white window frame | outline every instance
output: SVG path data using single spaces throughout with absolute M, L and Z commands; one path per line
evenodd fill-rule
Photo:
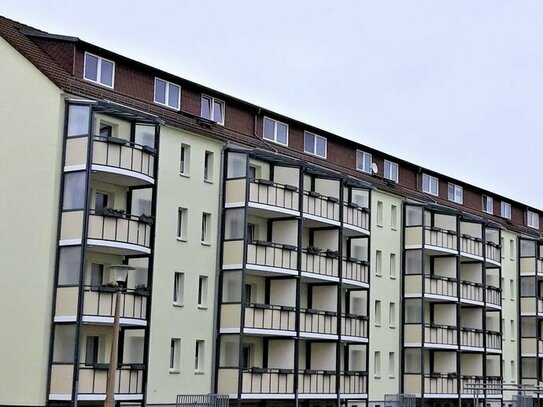
M 452 183 L 448 182 L 448 200 L 459 204 L 463 204 L 463 187 L 459 185 Z M 459 191 L 460 198 L 458 201 L 457 198 L 456 200 L 458 191 Z M 452 189 L 452 195 L 451 192 L 451 187 Z
M 85 52 L 84 57 L 83 70 L 84 68 L 83 76 L 84 80 L 89 81 L 108 88 L 113 89 L 115 84 L 115 70 L 116 66 L 115 62 L 106 58 L 101 57 L 95 54 L 89 52 Z M 98 59 L 97 72 L 97 79 L 95 80 L 91 78 L 86 78 L 86 64 L 87 54 Z M 111 86 L 107 84 L 101 83 L 101 67 L 102 61 L 107 61 L 113 65 L 112 72 L 112 82 Z
M 181 104 L 181 86 L 166 80 L 156 77 L 155 76 L 154 87 L 154 103 L 179 111 Z M 158 101 L 156 96 L 157 96 L 156 92 L 157 88 L 157 81 L 165 82 L 165 103 Z M 172 106 L 168 104 L 170 89 L 170 85 L 178 88 L 177 106 Z
M 201 243 L 204 245 L 211 245 L 211 213 L 206 212 L 202 212 L 201 225 Z
M 372 154 L 361 150 L 357 150 L 356 153 L 356 169 L 359 171 L 364 172 L 370 174 L 372 173 L 372 167 L 373 161 Z
M 169 363 L 170 361 L 169 373 L 176 374 L 180 373 L 180 369 L 181 363 L 180 364 L 181 346 L 181 338 L 171 338 L 170 343 L 170 358 Z
M 535 212 L 530 210 L 526 210 L 526 226 L 530 227 L 531 228 L 539 230 L 539 223 L 540 219 L 539 218 L 539 214 Z
M 266 140 L 282 145 L 288 146 L 289 138 L 289 128 L 288 124 L 271 118 L 266 116 L 264 116 L 263 121 L 263 138 Z M 281 124 L 286 126 L 286 143 L 283 143 L 277 140 L 277 132 L 278 124 Z M 266 120 L 268 120 L 274 123 L 274 131 L 273 138 L 270 138 L 266 137 L 265 130 L 266 126 L 265 125 Z
M 204 181 L 208 183 L 212 183 L 213 182 L 214 174 L 213 175 L 214 169 L 214 155 L 213 151 L 205 150 L 204 155 L 204 166 L 203 177 Z
M 390 161 L 385 159 L 384 162 L 384 169 L 383 167 L 384 174 L 384 178 L 394 182 L 397 183 L 399 179 L 399 165 L 395 162 Z M 387 164 L 388 166 L 388 172 L 387 169 Z
M 483 194 L 482 197 L 482 211 L 489 214 L 493 214 L 493 205 L 494 207 L 493 197 L 488 196 Z
M 500 215 L 502 218 L 510 220 L 511 218 L 511 204 L 507 202 L 503 201 L 501 201 L 500 208 Z
M 184 304 L 184 296 L 185 276 L 183 272 L 174 272 L 174 284 L 173 305 L 182 307 Z
M 439 180 L 438 178 L 425 173 L 423 173 L 422 180 L 422 191 L 430 195 L 437 196 L 439 195 Z M 436 192 L 432 192 L 432 181 L 435 181 L 436 188 Z M 428 179 L 428 190 L 425 190 L 425 178 Z
M 304 152 L 307 154 L 326 159 L 327 157 L 327 138 L 316 134 L 312 132 L 308 131 L 304 131 Z M 310 135 L 314 137 L 314 151 L 309 151 L 306 146 L 305 141 L 306 134 Z M 324 156 L 317 154 L 317 144 L 316 140 L 319 138 L 324 140 Z
M 226 106 L 224 101 L 202 93 L 201 98 L 201 111 L 200 116 L 205 119 L 209 120 L 221 125 L 224 125 L 225 121 L 226 112 L 225 111 Z M 214 110 L 215 102 L 216 102 L 222 105 L 222 121 L 218 122 L 217 123 L 214 119 Z M 210 117 L 208 118 L 203 116 L 203 102 L 202 104 L 203 99 L 208 99 L 211 101 L 210 112 Z
M 205 341 L 203 340 L 196 340 L 195 353 L 195 363 L 194 367 L 195 373 L 203 373 L 204 371 L 204 365 Z

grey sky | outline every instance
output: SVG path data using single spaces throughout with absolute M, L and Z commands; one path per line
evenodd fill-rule
M 539 0 L 464 0 L 284 1 L 214 1 L 194 0 L 172 1 L 90 1 L 4 0 L 0 6 L 0 14 L 51 32 L 76 36 L 138 60 L 363 143 L 424 166 L 543 209 L 541 160 L 543 125 L 543 3 Z

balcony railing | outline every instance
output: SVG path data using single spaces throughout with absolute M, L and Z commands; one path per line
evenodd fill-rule
M 424 394 L 454 394 L 458 392 L 457 385 L 457 378 L 456 374 L 450 374 L 435 373 L 431 374 L 424 374 Z
M 441 248 L 452 250 L 457 250 L 457 235 L 455 231 L 448 230 L 435 227 L 426 227 L 425 230 L 425 245 L 428 245 Z
M 116 295 L 114 287 L 109 287 L 101 286 L 97 287 L 93 286 L 85 286 L 84 291 L 83 314 L 87 316 L 114 317 L 115 311 L 115 302 Z M 130 289 L 123 289 L 121 293 L 120 306 L 120 317 L 127 319 L 136 319 L 145 320 L 147 317 L 147 297 L 148 293 L 145 291 Z
M 339 199 L 332 197 L 328 197 L 312 191 L 304 191 L 303 208 L 303 213 L 332 221 L 339 222 L 340 216 L 340 210 Z
M 487 304 L 491 304 L 497 306 L 501 306 L 502 302 L 502 296 L 501 289 L 493 286 L 487 285 L 486 290 L 486 302 Z
M 425 276 L 425 294 L 437 295 L 444 296 L 453 297 L 457 297 L 457 286 L 458 288 L 457 280 L 454 278 L 436 275 Z
M 352 314 L 344 314 L 342 317 L 341 330 L 342 336 L 348 336 L 362 338 L 368 338 L 367 325 L 368 317 L 364 316 Z
M 327 394 L 336 393 L 336 384 L 337 376 L 335 370 L 301 370 L 299 373 L 299 382 L 298 386 L 300 394 Z
M 369 208 L 363 208 L 353 203 L 343 204 L 343 220 L 344 224 L 351 225 L 360 229 L 369 230 Z
M 462 327 L 460 334 L 461 342 L 461 346 L 479 348 L 484 348 L 484 337 L 485 333 L 482 329 L 466 328 Z
M 249 394 L 289 394 L 294 392 L 294 371 L 291 369 L 269 368 L 251 368 L 242 371 L 242 393 Z
M 289 269 L 294 271 L 297 270 L 297 252 L 295 246 L 280 244 L 264 241 L 254 241 L 247 244 L 247 264 L 254 265 L 277 268 Z
M 495 262 L 500 263 L 501 263 L 501 247 L 500 245 L 493 242 L 486 242 L 485 246 L 486 250 L 486 258 Z
M 337 313 L 332 311 L 324 311 L 312 309 L 302 309 L 300 313 L 300 332 L 319 334 L 337 335 Z
M 486 333 L 486 345 L 487 349 L 496 350 L 501 350 L 502 348 L 502 334 L 499 332 L 491 331 L 487 330 Z
M 367 394 L 367 373 L 359 371 L 345 371 L 341 372 L 340 381 L 340 392 L 343 394 Z
M 286 185 L 268 180 L 260 179 L 250 179 L 249 201 L 255 203 L 296 211 L 299 211 L 299 195 L 298 188 L 291 185 Z
M 309 249 L 304 249 L 302 253 L 302 271 L 312 273 L 318 274 L 324 276 L 337 278 L 339 274 L 338 266 L 339 262 L 337 255 L 334 257 L 325 253 L 327 252 L 315 253 L 311 253 Z
M 432 324 L 425 324 L 425 332 L 424 337 L 425 343 L 431 344 L 442 345 L 458 345 L 457 336 L 457 328 L 452 326 Z
M 92 163 L 95 165 L 101 165 L 125 170 L 137 173 L 154 179 L 154 167 L 155 153 L 154 149 L 122 139 L 111 137 L 93 136 L 93 154 Z
M 483 257 L 483 239 L 471 236 L 467 234 L 462 234 L 460 238 L 460 251 L 470 255 L 479 257 Z
M 296 316 L 295 307 L 291 307 L 263 304 L 250 303 L 245 306 L 245 328 L 291 331 L 295 331 L 295 326 Z
M 349 257 L 344 257 L 342 263 L 342 275 L 343 279 L 347 279 L 353 281 L 367 284 L 369 282 L 368 275 L 368 262 L 363 260 L 358 259 Z
M 502 379 L 499 377 L 495 377 L 487 376 L 486 378 L 482 376 L 467 376 L 463 375 L 461 378 L 461 393 L 468 394 L 474 394 L 481 391 L 480 389 L 484 387 L 487 395 L 498 395 L 502 393 L 501 386 L 502 388 Z
M 134 395 L 143 393 L 143 387 L 144 365 L 140 364 L 122 364 L 118 366 L 116 373 L 115 388 L 115 394 L 127 394 Z M 108 371 L 108 364 L 103 364 L 94 366 L 80 365 L 79 370 L 79 394 L 104 394 L 105 396 Z
M 140 246 L 149 250 L 151 243 L 151 226 L 149 222 L 145 220 L 143 216 L 141 217 L 120 213 L 114 215 L 103 212 L 99 213 L 92 211 L 89 216 L 89 221 L 88 238 L 93 239 L 107 241 L 114 243 L 128 244 Z
M 469 300 L 470 301 L 483 302 L 484 288 L 482 284 L 470 281 L 462 280 L 460 288 L 461 289 L 460 294 L 461 299 Z

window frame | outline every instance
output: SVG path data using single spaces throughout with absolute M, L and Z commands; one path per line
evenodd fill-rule
M 177 240 L 182 241 L 188 241 L 188 208 L 178 207 L 177 228 Z
M 174 272 L 174 280 L 173 301 L 173 305 L 180 307 L 184 306 L 184 300 L 185 272 Z
M 356 154 L 356 169 L 359 171 L 369 174 L 373 173 L 372 172 L 373 157 L 372 154 L 362 150 L 357 149 Z
M 201 106 L 200 117 L 204 118 L 205 119 L 224 126 L 225 122 L 225 118 L 226 114 L 225 109 L 226 109 L 226 105 L 224 101 L 202 93 L 201 96 Z M 222 105 L 222 121 L 215 121 L 214 118 L 215 102 L 216 102 Z M 202 103 L 204 99 L 209 99 L 211 103 L 210 104 L 210 116 L 209 118 L 204 116 L 203 113 L 203 103 Z
M 398 183 L 399 181 L 399 164 L 395 162 L 385 159 L 384 158 L 383 171 L 384 178 L 393 182 Z M 391 168 L 395 168 L 395 177 L 391 177 Z M 387 163 L 389 167 L 389 171 L 387 171 Z
M 433 196 L 439 196 L 439 178 L 425 173 L 422 173 L 422 184 L 421 186 L 422 192 Z M 433 180 L 435 180 L 436 184 L 436 191 L 435 193 L 431 191 L 432 181 Z M 425 190 L 424 186 L 425 182 L 424 183 L 425 177 L 427 177 L 429 190 Z
M 511 220 L 512 211 L 512 207 L 510 203 L 505 201 L 501 201 L 500 204 L 500 216 L 505 219 L 510 220 Z M 504 212 L 504 208 L 508 208 L 508 210 Z M 506 213 L 507 211 L 507 215 Z
M 265 116 L 264 115 L 262 124 L 263 128 L 263 132 L 262 135 L 263 139 L 272 142 L 276 143 L 280 145 L 288 146 L 289 138 L 289 126 L 288 124 L 275 119 L 270 118 L 270 117 Z M 278 124 L 282 124 L 282 125 L 286 126 L 286 142 L 284 143 L 280 142 L 277 138 L 277 134 Z M 266 120 L 273 122 L 274 126 L 274 130 L 273 139 L 271 138 L 266 137 Z
M 325 159 L 327 158 L 327 150 L 328 152 L 327 143 L 327 138 L 306 130 L 304 132 L 304 153 L 317 157 Z M 324 156 L 317 154 L 317 145 L 316 140 L 319 138 L 323 140 L 324 140 Z M 314 140 L 313 144 L 314 146 L 314 151 L 308 151 L 306 144 L 306 135 L 310 135 L 313 136 Z
M 450 182 L 448 184 L 448 200 L 455 203 L 463 205 L 463 187 L 457 184 Z M 456 200 L 456 196 L 459 189 L 460 193 L 460 200 Z M 451 193 L 451 186 L 452 188 L 452 196 Z
M 172 82 L 163 79 L 155 76 L 154 85 L 154 95 L 153 99 L 154 103 L 158 104 L 165 107 L 178 111 L 180 111 L 181 105 L 181 86 Z M 165 104 L 157 100 L 157 81 L 161 81 L 165 83 Z M 168 104 L 170 90 L 170 86 L 174 86 L 178 88 L 177 106 L 172 106 Z
M 169 373 L 176 374 L 180 373 L 181 367 L 180 357 L 181 353 L 181 338 L 171 338 L 170 343 L 170 348 L 169 369 Z
M 208 183 L 212 183 L 214 178 L 214 173 L 213 175 L 214 169 L 214 152 L 207 150 L 205 150 L 204 155 L 204 165 L 203 180 Z
M 83 79 L 90 82 L 112 89 L 114 89 L 115 81 L 115 71 L 116 65 L 114 61 L 108 59 L 89 52 L 85 51 L 84 55 L 83 68 Z M 97 64 L 97 76 L 96 80 L 87 77 L 86 62 L 88 54 L 89 55 L 98 59 Z M 112 72 L 111 85 L 106 84 L 100 81 L 102 80 L 101 74 L 102 75 L 101 69 L 102 61 L 106 61 L 112 64 Z
M 180 154 L 179 159 L 179 173 L 181 176 L 190 177 L 191 154 L 191 146 L 185 143 L 181 143 L 179 154 Z
M 204 372 L 204 365 L 205 341 L 203 340 L 196 340 L 195 353 L 195 360 L 194 369 L 195 373 L 200 373 L 200 374 Z
M 210 228 L 211 230 L 211 213 L 207 212 L 202 212 L 201 225 L 201 243 L 204 245 L 211 245 L 211 239 L 210 237 L 211 233 Z
M 539 214 L 535 212 L 528 209 L 527 208 L 525 217 L 526 219 L 526 226 L 534 229 L 539 230 L 540 225 L 540 221 Z M 532 221 L 529 220 L 532 218 Z
M 483 194 L 481 200 L 482 198 L 482 211 L 485 213 L 489 214 L 493 214 L 494 204 L 493 197 L 486 195 Z M 489 206 L 490 208 L 488 209 L 487 207 Z

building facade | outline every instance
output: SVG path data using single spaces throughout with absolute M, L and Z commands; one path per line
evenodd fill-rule
M 543 352 L 541 279 L 543 270 L 540 210 L 408 162 L 154 68 L 73 37 L 52 34 L 0 17 L 0 135 L 0 178 L 7 189 L 0 199 L 0 209 L 6 214 L 0 249 L 5 268 L 0 274 L 3 285 L 0 381 L 0 404 L 14 406 L 101 405 L 111 389 L 117 403 L 129 405 L 175 405 L 178 394 L 228 394 L 233 405 L 383 406 L 402 393 L 419 406 L 513 405 L 521 394 L 539 402 Z

